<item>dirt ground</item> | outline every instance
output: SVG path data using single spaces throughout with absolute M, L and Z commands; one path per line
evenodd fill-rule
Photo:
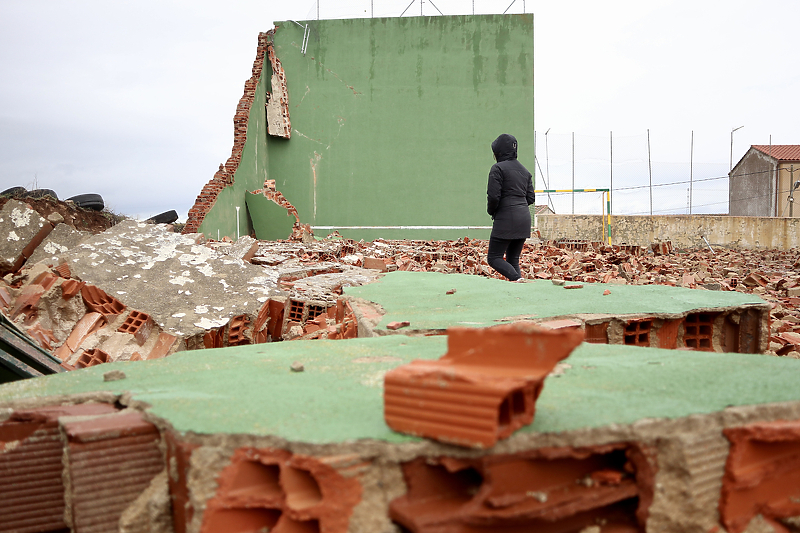
M 44 218 L 53 213 L 59 213 L 64 217 L 64 221 L 79 230 L 88 231 L 94 234 L 101 233 L 126 217 L 106 211 L 98 211 L 78 207 L 71 203 L 56 200 L 50 197 L 36 199 L 32 198 L 14 198 L 27 204 Z M 0 196 L 0 210 L 11 197 Z

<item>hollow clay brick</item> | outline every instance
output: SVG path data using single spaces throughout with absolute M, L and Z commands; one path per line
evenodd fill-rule
M 721 521 L 729 533 L 740 533 L 745 530 L 752 519 L 760 514 L 771 524 L 778 525 L 775 531 L 788 531 L 785 527 L 775 523 L 785 518 L 800 516 L 800 420 L 765 422 L 723 430 L 731 445 L 724 473 L 719 507 Z
M 364 257 L 363 262 L 363 268 L 368 269 L 373 269 L 378 270 L 382 272 L 387 272 L 387 268 L 386 264 L 382 259 L 373 257 Z
M 237 315 L 230 319 L 228 327 L 228 346 L 237 346 L 251 343 L 247 330 L 250 323 L 250 318 L 246 315 Z
M 176 336 L 163 332 L 161 332 L 155 344 L 146 358 L 148 360 L 159 359 L 168 355 L 177 340 Z
M 16 320 L 20 315 L 24 315 L 24 321 L 28 322 L 35 318 L 38 312 L 37 306 L 39 301 L 45 290 L 41 285 L 31 284 L 25 287 L 15 301 L 14 306 L 10 312 L 10 316 L 12 320 Z
M 700 351 L 714 351 L 713 343 L 714 329 L 714 322 L 718 315 L 714 313 L 693 313 L 686 316 L 683 326 L 683 338 L 684 346 Z
M 138 345 L 141 346 L 146 342 L 155 324 L 149 314 L 134 310 L 133 309 L 126 318 L 124 323 L 119 327 L 117 331 L 134 335 Z
M 607 331 L 609 326 L 609 322 L 602 322 L 595 324 L 585 324 L 585 342 L 599 344 L 607 344 L 609 343 Z
M 40 347 L 48 351 L 52 351 L 52 345 L 57 342 L 57 340 L 52 331 L 42 328 L 40 324 L 38 323 L 27 329 L 27 334 L 37 341 Z
M 70 481 L 66 500 L 70 508 L 72 531 L 117 531 L 121 514 L 148 486 L 153 478 L 163 470 L 165 465 L 160 446 L 160 435 L 156 426 L 145 421 L 139 412 L 128 410 L 123 413 L 97 417 L 87 420 L 70 421 L 63 424 L 63 430 L 67 440 L 66 454 L 64 460 Z
M 10 307 L 12 299 L 10 294 L 5 286 L 0 286 L 0 307 L 7 309 Z
M 85 286 L 85 282 L 82 282 L 74 279 L 64 280 L 61 285 L 62 293 L 62 297 L 66 300 L 70 299 L 79 293 L 81 289 Z
M 63 443 L 58 424 L 58 418 L 64 416 L 93 416 L 116 412 L 115 408 L 108 404 L 88 403 L 14 411 L 7 420 L 0 423 L 0 510 L 0 532 L 12 532 L 65 531 L 64 514 L 65 503 L 63 477 Z
M 109 362 L 110 358 L 108 352 L 95 348 L 83 352 L 79 357 L 75 364 L 76 368 L 86 368 Z
M 55 355 L 64 361 L 74 354 L 85 338 L 105 325 L 106 319 L 103 315 L 97 312 L 89 312 L 82 317 L 74 327 L 70 334 L 63 344 L 56 350 Z
M 269 531 L 292 533 L 314 532 L 341 533 L 348 531 L 349 519 L 354 507 L 361 499 L 362 487 L 355 477 L 345 477 L 330 464 L 320 458 L 305 456 L 278 449 L 239 448 L 234 454 L 229 465 L 219 473 L 217 494 L 206 504 L 201 533 L 224 533 L 230 531 L 256 531 L 266 527 Z
M 601 523 L 605 531 L 644 531 L 653 497 L 655 471 L 653 465 L 654 452 L 637 444 L 618 443 L 584 448 L 545 448 L 513 454 L 491 455 L 470 459 L 446 457 L 415 459 L 402 465 L 407 490 L 406 494 L 390 502 L 389 514 L 392 519 L 413 533 L 495 531 L 537 531 L 554 532 L 581 531 Z
M 125 309 L 125 305 L 115 298 L 109 295 L 97 287 L 90 285 L 84 285 L 81 289 L 81 294 L 87 307 L 94 312 L 98 312 L 105 316 L 119 315 Z
M 584 331 L 571 328 L 550 330 L 531 324 L 518 323 L 488 328 L 448 328 L 448 352 L 437 361 L 416 360 L 409 364 L 398 367 L 386 374 L 384 392 L 384 414 L 387 425 L 393 430 L 461 445 L 482 448 L 489 448 L 521 427 L 533 421 L 536 401 L 543 387 L 545 378 L 558 362 L 566 358 L 584 338 Z
M 71 277 L 71 272 L 67 263 L 63 263 L 53 269 L 53 271 L 63 278 L 67 278 L 67 279 Z

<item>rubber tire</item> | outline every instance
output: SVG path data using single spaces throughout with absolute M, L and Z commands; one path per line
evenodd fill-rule
M 66 201 L 70 201 L 74 202 L 76 206 L 86 209 L 91 209 L 97 211 L 102 211 L 105 206 L 102 196 L 98 194 L 88 193 L 90 194 L 83 194 L 74 196 L 67 199 Z
M 0 191 L 0 196 L 17 197 L 24 197 L 28 190 L 24 187 L 18 186 L 16 187 L 12 187 L 1 192 Z
M 43 198 L 50 195 L 53 199 L 58 200 L 58 197 L 54 190 L 48 189 L 38 189 L 27 192 L 25 196 L 27 198 L 39 199 Z
M 156 215 L 144 221 L 148 223 L 161 224 L 169 224 L 174 222 L 178 220 L 178 215 L 175 210 L 172 210 Z

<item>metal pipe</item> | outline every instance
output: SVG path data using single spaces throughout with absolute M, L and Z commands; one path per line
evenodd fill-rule
M 648 127 L 647 132 L 647 170 L 650 175 L 650 216 L 653 216 L 653 166 L 651 162 L 650 151 L 650 130 Z
M 713 254 L 715 255 L 715 253 L 713 249 L 708 241 L 705 237 L 706 236 L 701 236 L 702 238 L 705 242 Z
M 730 167 L 729 172 L 732 171 L 732 163 L 733 143 L 733 133 L 738 130 L 744 127 L 744 125 L 737 128 L 732 129 L 731 134 L 731 141 L 730 162 Z
M 689 214 L 692 214 L 692 203 L 693 181 L 693 131 L 692 129 L 691 136 L 690 161 L 690 176 L 689 199 Z

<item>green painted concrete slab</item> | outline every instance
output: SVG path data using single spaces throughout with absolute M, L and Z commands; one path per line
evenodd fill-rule
M 393 321 L 410 321 L 412 329 L 442 329 L 452 326 L 471 326 L 484 327 L 498 324 L 503 318 L 524 315 L 534 318 L 543 318 L 584 313 L 617 315 L 638 314 L 681 314 L 698 309 L 729 307 L 766 303 L 757 296 L 735 292 L 710 291 L 655 285 L 615 285 L 582 283 L 582 289 L 566 289 L 549 281 L 538 281 L 522 284 L 470 275 L 396 271 L 384 276 L 374 283 L 358 287 L 346 287 L 344 293 L 380 304 L 386 312 L 380 323 L 379 328 Z M 445 293 L 452 288 L 457 290 L 452 296 Z M 612 294 L 602 296 L 607 288 Z
M 17 399 L 97 391 L 130 391 L 135 399 L 150 403 L 152 412 L 168 421 L 181 432 L 277 435 L 296 442 L 327 443 L 373 438 L 399 444 L 416 439 L 392 432 L 383 422 L 382 381 L 385 371 L 416 358 L 435 359 L 446 352 L 446 337 L 389 336 L 345 341 L 299 341 L 180 353 L 161 360 L 104 364 L 97 367 L 0 385 L 0 404 Z M 565 362 L 571 366 L 563 375 L 550 377 L 538 402 L 535 422 L 521 431 L 551 432 L 631 423 L 644 418 L 676 418 L 696 414 L 710 413 L 732 406 L 800 400 L 800 360 L 759 355 L 705 353 L 620 346 L 582 344 Z M 126 380 L 105 383 L 102 374 L 115 368 L 126 372 Z M 303 373 L 292 373 L 288 367 L 296 360 L 306 365 Z
M 295 218 L 289 214 L 288 210 L 267 198 L 262 194 L 255 194 L 247 192 L 245 196 L 248 213 L 250 215 L 253 228 L 257 239 L 262 240 L 284 240 L 289 238 L 292 233 Z

